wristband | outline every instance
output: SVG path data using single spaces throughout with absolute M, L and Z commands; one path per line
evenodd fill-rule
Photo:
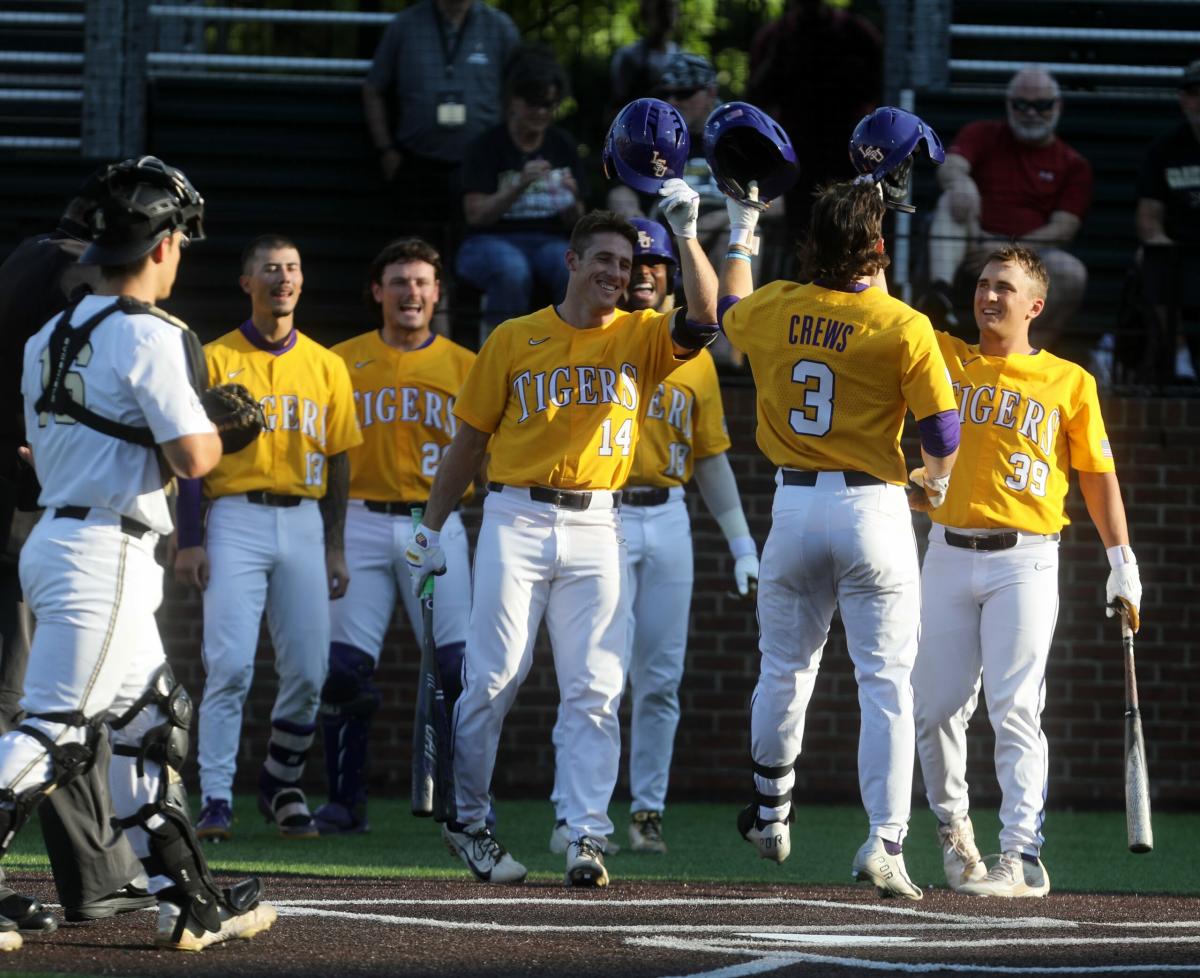
M 742 260 L 752 264 L 752 259 L 750 255 L 741 251 L 728 251 L 725 256 L 726 260 Z
M 1127 545 L 1118 545 L 1106 549 L 1106 554 L 1111 568 L 1116 569 L 1121 566 L 1129 564 L 1136 565 L 1137 561 L 1131 548 Z
M 414 534 L 414 540 L 418 545 L 424 549 L 432 549 L 439 546 L 440 538 L 440 531 L 430 529 L 422 523 L 416 530 Z
M 729 245 L 731 248 L 735 246 L 747 248 L 750 255 L 758 255 L 760 238 L 755 234 L 753 229 L 745 228 L 731 228 L 729 240 Z
M 756 545 L 752 537 L 748 536 L 740 536 L 729 540 L 728 544 L 731 555 L 736 559 L 746 556 L 757 556 L 757 550 Z

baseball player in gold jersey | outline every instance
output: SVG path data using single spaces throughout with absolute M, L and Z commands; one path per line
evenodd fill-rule
M 261 403 L 269 429 L 249 447 L 227 456 L 203 481 L 203 491 L 211 503 L 202 537 L 199 522 L 199 485 L 180 486 L 177 579 L 203 590 L 203 656 L 207 679 L 201 704 L 198 756 L 204 802 L 196 832 L 201 838 L 224 839 L 230 836 L 232 789 L 241 732 L 242 710 L 251 682 L 261 619 L 265 605 L 279 680 L 266 759 L 259 775 L 259 809 L 287 838 L 316 838 L 317 830 L 299 782 L 312 739 L 329 656 L 328 599 L 344 595 L 348 580 L 342 540 L 350 471 L 345 452 L 361 442 L 346 362 L 295 329 L 294 316 L 303 283 L 300 255 L 292 241 L 271 234 L 251 241 L 243 255 L 242 287 L 252 301 L 251 318 L 204 348 L 212 383 L 241 382 Z
M 1047 777 L 1047 743 L 1041 731 L 1045 671 L 1058 610 L 1058 533 L 1068 521 L 1064 511 L 1070 470 L 1075 468 L 1086 507 L 1105 546 L 1111 568 L 1106 594 L 1110 615 L 1117 601 L 1138 628 L 1141 586 L 1093 377 L 1082 368 L 1029 345 L 1029 326 L 1044 308 L 1048 282 L 1045 266 L 1034 250 L 1013 246 L 992 253 L 977 282 L 973 308 L 981 339 L 973 346 L 946 334 L 937 334 L 953 383 L 962 433 L 959 462 L 942 505 L 930 509 L 933 523 L 922 575 L 923 602 L 920 649 L 913 675 L 918 749 L 929 803 L 936 817 L 948 885 L 960 892 L 982 896 L 1037 897 L 1049 892 L 1049 878 L 1040 856 Z M 966 732 L 982 684 L 995 737 L 995 766 L 1002 793 L 999 861 L 988 871 L 980 859 L 969 818 L 966 773 Z
M 565 861 L 567 885 L 605 886 L 604 841 L 613 829 L 607 813 L 619 763 L 618 705 L 624 684 L 629 612 L 620 587 L 625 558 L 617 510 L 643 419 L 658 383 L 715 337 L 715 275 L 695 240 L 697 195 L 678 179 L 665 183 L 666 211 L 679 242 L 688 313 L 620 312 L 615 307 L 628 285 L 636 234 L 627 221 L 608 211 L 592 212 L 577 223 L 565 258 L 571 276 L 563 303 L 502 324 L 486 341 L 454 407 L 461 425 L 434 481 L 429 506 L 408 556 L 415 586 L 446 565 L 437 538 L 446 518 L 489 449 L 489 484 L 475 558 L 473 603 L 461 695 L 454 714 L 458 821 L 442 827 L 445 840 L 481 881 L 517 882 L 526 872 L 485 827 L 488 795 L 502 723 L 528 670 L 538 623 L 546 616 L 561 697 L 560 808 L 571 836 Z
M 758 581 L 757 548 L 749 532 L 727 452 L 730 445 L 715 365 L 708 349 L 680 365 L 658 387 L 648 405 L 628 480 L 622 492 L 622 529 L 627 551 L 626 584 L 631 614 L 628 669 L 632 699 L 629 772 L 631 796 L 630 847 L 636 852 L 665 853 L 662 825 L 675 734 L 680 714 L 678 691 L 684 667 L 693 579 L 691 529 L 683 488 L 693 476 L 707 506 L 726 536 L 734 562 L 734 581 L 740 595 L 747 595 Z M 678 263 L 668 230 L 656 221 L 632 218 L 637 235 L 630 286 L 621 306 L 626 309 L 665 312 L 673 308 Z M 560 814 L 551 838 L 551 852 L 564 853 L 570 840 L 566 820 Z M 556 753 L 561 744 L 561 724 L 555 724 Z M 560 792 L 553 793 L 557 809 Z
M 883 201 L 875 186 L 840 184 L 825 188 L 814 201 L 808 238 L 801 251 L 805 283 L 777 281 L 752 292 L 748 242 L 758 212 L 730 198 L 731 246 L 722 270 L 720 307 L 725 334 L 749 359 L 758 391 L 758 445 L 778 468 L 770 534 L 764 547 L 758 599 L 761 671 L 751 704 L 754 801 L 738 816 L 738 830 L 767 859 L 782 862 L 790 852 L 791 795 L 807 709 L 835 606 L 840 610 L 858 682 L 861 711 L 859 775 L 870 835 L 853 860 L 852 874 L 885 894 L 920 900 L 922 893 L 907 876 L 901 851 L 909 817 L 914 747 L 910 674 L 917 650 L 919 607 L 917 554 L 904 488 L 908 475 L 898 441 L 907 410 L 919 419 L 927 493 L 943 491 L 956 454 L 958 436 L 953 393 L 928 319 L 886 293 L 881 275 L 888 263 L 882 237 Z
M 459 424 L 453 412 L 455 398 L 475 358 L 475 353 L 431 332 L 430 325 L 440 294 L 441 260 L 437 250 L 417 237 L 389 243 L 372 261 L 368 274 L 371 303 L 383 325 L 332 347 L 348 367 L 364 443 L 349 452 L 351 477 L 346 526 L 346 554 L 354 585 L 342 599 L 330 603 L 329 674 L 323 691 L 322 712 L 329 801 L 314 814 L 322 833 L 367 831 L 367 748 L 371 718 L 381 699 L 372 681 L 399 589 L 413 631 L 421 629 L 420 609 L 410 587 L 404 553 L 413 536 L 412 509 L 424 507 L 438 465 Z M 466 533 L 458 512 L 449 514 L 441 535 L 448 570 L 438 583 L 433 622 L 435 648 L 448 707 L 457 699 L 470 605 L 470 571 Z

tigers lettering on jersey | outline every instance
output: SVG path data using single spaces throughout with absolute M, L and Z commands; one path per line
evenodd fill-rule
M 730 307 L 723 317 L 723 327 L 731 342 L 748 356 L 757 389 L 757 443 L 765 455 L 777 466 L 811 470 L 859 470 L 899 485 L 908 480 L 899 440 L 907 410 L 919 419 L 957 407 L 943 360 L 928 319 L 876 287 L 857 292 L 836 291 L 812 284 L 779 281 L 765 285 Z
M 941 333 L 936 336 L 951 374 L 961 428 L 959 453 L 945 503 L 932 514 L 936 522 L 951 527 L 979 529 L 1005 527 L 1036 533 L 1057 533 L 1068 521 L 1065 510 L 1070 468 L 1093 472 L 1114 471 L 1111 448 L 1103 425 L 1094 378 L 1079 366 L 1042 351 L 1032 355 L 986 356 L 957 338 Z
M 217 467 L 203 480 L 206 494 L 213 498 L 258 490 L 315 498 L 325 495 L 327 458 L 348 450 L 361 442 L 350 379 L 342 359 L 304 335 L 296 333 L 294 344 L 282 352 L 273 352 L 250 341 L 246 325 L 215 340 L 204 348 L 212 384 L 235 382 L 243 384 L 261 403 L 267 423 L 266 432 L 243 450 L 223 457 Z
M 334 346 L 332 351 L 342 358 L 348 369 L 363 439 L 362 445 L 350 450 L 352 498 L 380 501 L 426 502 L 438 466 L 460 423 L 453 412 L 457 394 L 475 359 L 474 353 L 442 337 L 434 336 L 426 346 L 406 352 L 387 345 L 376 329 Z
M 726 451 L 730 446 L 715 364 L 710 353 L 706 350 L 679 366 L 657 388 L 648 399 L 628 485 L 668 487 L 684 484 L 691 478 L 695 461 Z
M 674 356 L 669 316 L 648 311 L 616 313 L 608 323 L 591 329 L 576 329 L 561 320 L 552 307 L 504 323 L 487 338 L 453 408 L 458 419 L 492 436 L 488 477 L 504 484 L 588 490 L 616 489 L 624 484 L 631 468 L 640 427 L 652 389 L 682 362 Z

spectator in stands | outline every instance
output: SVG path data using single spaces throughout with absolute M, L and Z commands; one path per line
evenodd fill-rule
M 1156 367 L 1157 379 L 1194 381 L 1200 360 L 1200 337 L 1196 333 L 1197 310 L 1193 305 L 1195 290 L 1183 286 L 1200 280 L 1200 58 L 1186 66 L 1179 80 L 1179 100 L 1184 119 L 1151 145 L 1141 171 L 1135 217 L 1136 232 L 1141 245 L 1151 246 L 1139 260 L 1142 268 L 1142 296 L 1160 319 L 1160 335 L 1167 334 Z M 1176 336 L 1172 322 L 1181 312 L 1191 329 Z
M 362 90 L 366 120 L 382 174 L 393 191 L 407 229 L 436 239 L 445 248 L 446 215 L 454 212 L 457 195 L 456 179 L 468 143 L 500 120 L 504 67 L 519 43 L 519 34 L 510 16 L 479 0 L 420 0 L 397 14 L 384 33 Z
M 953 327 L 955 275 L 974 281 L 991 251 L 1012 240 L 1036 248 L 1050 275 L 1050 292 L 1034 333 L 1037 347 L 1047 347 L 1057 338 L 1080 305 L 1088 277 L 1084 263 L 1061 248 L 1076 236 L 1091 202 L 1093 181 L 1091 164 L 1055 134 L 1063 106 L 1058 82 L 1042 68 L 1028 67 L 1014 74 L 1007 87 L 1007 119 L 975 121 L 962 128 L 947 151 L 945 163 L 936 170 L 942 191 L 930 229 L 930 289 L 918 305 L 937 322 Z
M 640 0 L 639 15 L 643 36 L 630 44 L 620 48 L 613 54 L 610 68 L 611 88 L 608 112 L 610 119 L 630 100 L 650 94 L 658 82 L 668 57 L 676 52 L 677 46 L 673 38 L 679 16 L 679 0 Z
M 571 230 L 582 213 L 582 167 L 573 137 L 552 123 L 556 109 L 567 92 L 567 78 L 550 51 L 531 45 L 517 52 L 506 78 L 505 121 L 480 136 L 469 145 L 462 175 L 462 211 L 469 231 L 457 255 L 456 270 L 461 278 L 486 294 L 481 342 L 499 322 L 530 312 L 535 282 L 543 286 L 551 303 L 562 300 L 568 276 L 565 258 Z
M 775 118 L 787 133 L 797 153 L 801 177 L 784 198 L 787 221 L 795 236 L 803 238 L 815 190 L 826 183 L 848 180 L 857 175 L 849 160 L 846 142 L 859 120 L 878 106 L 883 90 L 883 40 L 873 24 L 851 11 L 838 9 L 819 0 L 789 0 L 789 8 L 779 19 L 761 28 L 750 49 L 750 76 L 745 99 Z

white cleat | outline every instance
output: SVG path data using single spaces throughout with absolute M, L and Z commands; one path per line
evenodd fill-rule
M 159 904 L 155 941 L 156 947 L 187 951 L 199 951 L 213 945 L 236 939 L 249 939 L 269 929 L 278 917 L 275 907 L 268 903 L 260 902 L 248 911 L 238 914 L 223 908 L 220 912 L 222 924 L 218 932 L 204 931 L 191 921 L 176 938 L 175 934 L 181 910 L 177 903 L 163 902 Z
M 763 822 L 757 817 L 758 807 L 757 803 L 752 803 L 738 813 L 737 826 L 742 837 L 756 847 L 760 858 L 778 863 L 785 861 L 790 854 L 790 812 L 788 821 L 779 821 Z
M 462 831 L 453 831 L 444 823 L 442 827 L 443 841 L 450 852 L 462 859 L 478 880 L 485 883 L 510 884 L 523 882 L 527 874 L 526 867 L 515 860 L 491 833 L 482 821 L 475 826 L 464 827 Z
M 604 864 L 604 845 L 602 840 L 585 836 L 569 843 L 567 851 L 565 882 L 567 886 L 592 887 L 601 887 L 609 885 L 609 877 Z
M 556 821 L 549 840 L 549 851 L 553 854 L 560 855 L 565 854 L 570 842 L 570 831 L 565 820 Z M 614 855 L 618 853 L 621 847 L 614 841 L 607 839 L 604 847 L 605 855 Z
M 633 812 L 629 830 L 629 838 L 632 851 L 646 853 L 665 854 L 667 849 L 662 832 L 662 817 L 660 812 L 645 810 Z M 608 851 L 612 849 L 610 844 Z
M 883 839 L 872 835 L 857 852 L 852 867 L 852 875 L 855 880 L 874 884 L 880 897 L 899 897 L 912 900 L 922 900 L 922 891 L 912 882 L 907 873 L 902 854 L 888 854 Z
M 1017 851 L 1006 851 L 1001 855 L 997 864 L 990 869 L 982 880 L 962 885 L 957 891 L 968 895 L 1006 898 L 1043 898 L 1050 890 L 1048 874 L 1040 859 L 1027 860 Z
M 967 815 L 954 819 L 947 825 L 939 825 L 936 830 L 942 851 L 946 881 L 952 890 L 959 891 L 964 884 L 978 882 L 985 878 L 987 870 L 974 839 L 972 823 Z

